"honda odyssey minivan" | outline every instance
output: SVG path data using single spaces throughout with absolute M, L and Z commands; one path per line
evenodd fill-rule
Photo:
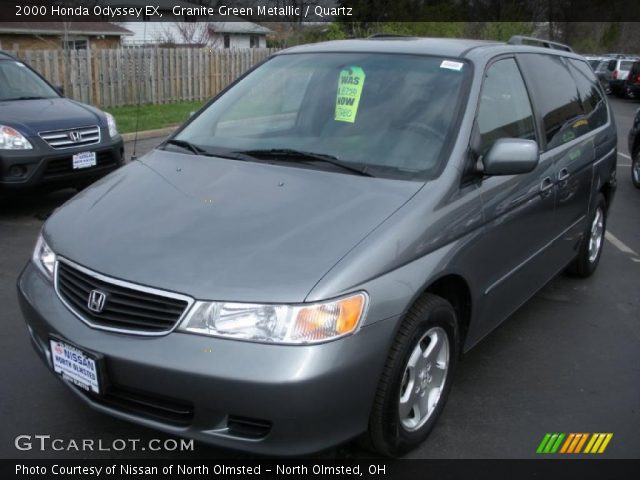
M 252 70 L 212 100 L 158 148 L 95 183 L 56 211 L 45 223 L 32 256 L 17 282 L 21 305 L 35 350 L 53 373 L 87 405 L 121 419 L 217 445 L 264 454 L 292 455 L 317 451 L 362 435 L 382 455 L 400 455 L 423 441 L 443 411 L 459 356 L 476 344 L 562 270 L 584 278 L 594 272 L 600 260 L 608 212 L 616 189 L 616 128 L 605 96 L 587 61 L 559 44 L 527 45 L 518 37 L 506 44 L 454 39 L 379 38 L 314 44 L 283 50 Z

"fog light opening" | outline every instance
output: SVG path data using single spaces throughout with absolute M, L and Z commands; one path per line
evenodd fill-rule
M 25 167 L 21 165 L 14 165 L 9 168 L 8 172 L 8 176 L 11 177 L 18 178 L 23 177 L 25 176 L 27 172 L 26 167 Z

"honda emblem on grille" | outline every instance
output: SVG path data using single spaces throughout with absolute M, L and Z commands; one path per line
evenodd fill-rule
M 90 292 L 87 304 L 88 309 L 96 313 L 101 313 L 104 309 L 107 297 L 107 294 L 99 290 L 94 289 Z
M 82 133 L 78 131 L 69 131 L 67 135 L 72 142 L 77 143 L 81 141 L 82 141 Z

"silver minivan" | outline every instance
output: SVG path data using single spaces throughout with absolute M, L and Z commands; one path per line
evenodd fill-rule
M 400 455 L 423 441 L 443 410 L 458 359 L 563 269 L 581 277 L 592 275 L 600 259 L 608 211 L 616 188 L 616 129 L 605 95 L 585 59 L 556 44 L 526 45 L 518 38 L 506 44 L 454 39 L 376 38 L 300 46 L 279 52 L 218 95 L 159 147 L 94 184 L 57 210 L 45 223 L 35 249 L 18 282 L 21 305 L 35 349 L 46 364 L 84 403 L 102 412 L 166 432 L 240 450 L 281 455 L 310 453 L 364 435 L 372 447 L 384 455 Z

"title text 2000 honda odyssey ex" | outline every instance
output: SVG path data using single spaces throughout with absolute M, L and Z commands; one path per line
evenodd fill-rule
M 459 355 L 473 346 L 565 267 L 579 276 L 589 276 L 599 263 L 608 209 L 615 191 L 616 131 L 605 96 L 585 59 L 566 50 L 524 45 L 521 39 L 508 44 L 460 40 L 379 38 L 314 44 L 282 51 L 246 75 L 201 110 L 159 148 L 95 183 L 54 213 L 45 224 L 31 260 L 18 280 L 21 303 L 35 348 L 49 367 L 88 405 L 119 418 L 223 446 L 269 454 L 300 454 L 319 450 L 365 433 L 378 452 L 396 456 L 423 441 L 442 411 Z

